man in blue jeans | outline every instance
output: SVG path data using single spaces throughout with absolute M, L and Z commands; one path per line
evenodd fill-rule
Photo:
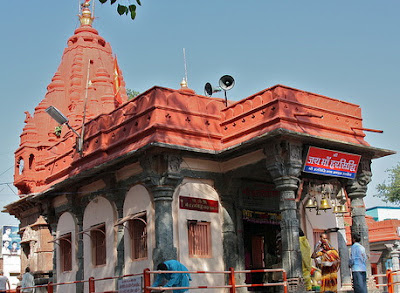
M 353 281 L 353 285 L 354 293 L 367 293 L 366 272 L 366 266 L 367 256 L 364 247 L 359 243 L 361 239 L 360 235 L 356 233 L 352 233 L 352 242 L 353 244 L 351 248 L 350 265 L 352 271 Z

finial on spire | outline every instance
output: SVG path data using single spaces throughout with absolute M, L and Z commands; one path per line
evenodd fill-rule
M 188 88 L 187 82 L 185 78 L 183 78 L 180 84 L 181 86 L 181 88 Z
M 81 15 L 79 15 L 81 26 L 87 25 L 91 26 L 92 23 L 94 18 L 91 13 L 90 8 L 89 10 L 90 2 L 92 0 L 85 0 L 85 2 L 81 4 L 82 10 Z

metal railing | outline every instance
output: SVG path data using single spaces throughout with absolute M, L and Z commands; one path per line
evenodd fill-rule
M 118 293 L 118 290 L 110 291 L 96 292 L 95 287 L 95 283 L 99 281 L 121 279 L 129 277 L 143 276 L 143 287 L 144 293 L 148 293 L 152 290 L 160 290 L 169 291 L 179 289 L 209 289 L 228 288 L 230 293 L 236 293 L 236 288 L 249 287 L 259 287 L 282 286 L 285 293 L 288 291 L 288 280 L 285 270 L 281 269 L 271 269 L 249 270 L 236 271 L 232 268 L 228 271 L 150 271 L 150 269 L 145 269 L 143 273 L 131 274 L 96 279 L 92 277 L 87 280 L 76 281 L 55 283 L 49 283 L 45 285 L 41 285 L 25 288 L 46 288 L 48 293 L 53 293 L 56 286 L 60 286 L 83 283 L 88 283 L 88 293 Z M 221 274 L 228 275 L 228 284 L 212 286 L 198 285 L 200 286 L 180 287 L 151 287 L 151 274 L 160 274 L 163 273 L 178 273 L 201 274 Z M 275 272 L 282 273 L 282 279 L 280 282 L 272 283 L 248 284 L 236 284 L 236 274 L 261 273 L 277 273 Z M 386 277 L 386 283 L 377 283 L 375 287 L 387 287 L 387 293 L 396 293 L 396 288 L 400 290 L 400 271 L 387 270 L 385 274 L 378 274 L 370 276 L 373 278 L 379 278 Z M 20 293 L 22 288 L 16 288 L 18 289 L 6 290 L 7 293 Z
M 282 269 L 270 269 L 248 270 L 235 271 L 232 267 L 229 271 L 151 271 L 150 269 L 146 269 L 141 273 L 101 278 L 96 279 L 91 276 L 88 280 L 54 283 L 49 283 L 45 285 L 40 285 L 32 287 L 27 287 L 23 289 L 32 288 L 46 288 L 48 293 L 53 293 L 56 286 L 68 285 L 82 283 L 88 283 L 88 293 L 118 293 L 118 290 L 97 292 L 96 289 L 96 282 L 100 281 L 120 279 L 137 276 L 143 276 L 143 288 L 144 293 L 149 293 L 153 290 L 163 290 L 167 292 L 172 290 L 187 289 L 193 290 L 200 289 L 221 289 L 228 288 L 230 293 L 236 293 L 236 288 L 249 287 L 261 287 L 282 286 L 284 293 L 288 293 L 288 283 L 286 271 Z M 205 285 L 182 287 L 151 287 L 151 275 L 160 274 L 170 274 L 173 273 L 185 273 L 202 275 L 209 274 L 219 274 L 228 275 L 228 284 L 224 284 L 211 286 Z M 236 284 L 236 276 L 239 274 L 247 274 L 249 273 L 281 273 L 282 277 L 281 281 L 272 283 L 248 284 Z M 22 292 L 20 287 L 15 290 L 11 290 L 6 292 L 14 292 L 18 293 Z
M 400 290 L 398 291 L 394 290 L 397 288 L 395 287 L 400 288 L 400 271 L 393 271 L 389 269 L 389 270 L 386 271 L 386 274 L 380 274 L 372 275 L 371 278 L 373 278 L 377 279 L 381 277 L 386 277 L 386 283 L 378 283 L 377 282 L 376 287 L 380 288 L 381 287 L 387 287 L 387 291 L 388 293 L 392 293 L 399 292 Z M 398 276 L 397 280 L 395 280 L 396 278 L 394 277 Z
M 232 268 L 228 271 L 190 271 L 186 272 L 178 271 L 151 271 L 147 268 L 144 272 L 144 293 L 149 293 L 153 290 L 162 290 L 167 291 L 183 289 L 218 289 L 229 288 L 229 293 L 236 293 L 236 288 L 249 287 L 258 287 L 279 286 L 283 286 L 284 290 L 284 293 L 287 293 L 287 289 L 288 285 L 287 280 L 287 276 L 285 270 L 281 269 L 270 269 L 248 270 L 236 271 Z M 150 278 L 151 280 L 150 274 L 164 274 L 166 273 L 178 273 L 201 274 L 223 274 L 228 275 L 228 284 L 226 285 L 204 286 L 206 285 L 183 287 L 151 287 Z M 282 274 L 282 282 L 271 283 L 249 284 L 236 284 L 236 274 L 245 273 L 275 273 L 280 271 Z

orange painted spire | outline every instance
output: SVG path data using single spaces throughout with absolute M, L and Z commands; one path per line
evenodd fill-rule
M 57 124 L 45 111 L 47 107 L 53 106 L 60 110 L 69 120 L 69 124 L 79 133 L 81 133 L 82 124 L 88 122 L 99 115 L 109 113 L 127 101 L 125 83 L 121 71 L 118 67 L 118 103 L 115 99 L 114 88 L 114 59 L 111 47 L 92 25 L 93 17 L 90 8 L 90 1 L 86 0 L 82 5 L 81 13 L 79 17 L 81 25 L 74 31 L 74 35 L 69 38 L 59 66 L 47 88 L 47 94 L 35 109 L 32 116 L 28 111 L 26 115 L 25 126 L 21 135 L 20 145 L 15 154 L 16 161 L 15 176 L 15 184 L 22 193 L 34 192 L 43 183 L 45 176 L 40 172 L 45 172 L 54 155 L 64 153 L 74 157 L 75 136 L 67 127 L 63 126 L 61 132 L 56 130 Z M 45 154 L 47 149 L 54 146 L 58 150 L 53 155 Z M 25 165 L 24 171 L 20 172 L 18 166 Z

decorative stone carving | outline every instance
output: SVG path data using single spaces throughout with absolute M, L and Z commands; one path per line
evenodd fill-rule
M 183 159 L 179 156 L 175 155 L 167 155 L 166 158 L 168 162 L 168 172 L 178 173 L 180 172 L 180 168 L 182 160 Z
M 166 190 L 170 188 L 174 190 L 177 185 L 181 182 L 183 178 L 180 172 L 180 165 L 182 160 L 180 156 L 167 154 L 157 154 L 143 157 L 140 161 L 140 163 L 144 171 L 144 177 L 142 181 L 143 183 L 148 189 L 153 190 L 154 188 L 159 189 L 161 188 Z
M 400 254 L 400 241 L 396 241 L 392 244 L 385 244 L 386 247 L 389 251 L 390 256 L 392 260 L 392 267 L 393 271 L 397 271 L 400 270 L 399 258 Z
M 38 237 L 37 232 L 32 229 L 31 227 L 27 226 L 23 233 L 21 241 L 22 242 L 38 241 Z
M 346 189 L 350 198 L 360 197 L 364 197 L 366 196 L 367 188 L 368 183 L 371 182 L 372 175 L 371 168 L 371 160 L 366 158 L 362 158 L 359 166 L 356 178 L 352 180 L 348 180 L 347 184 L 346 185 Z
M 302 166 L 302 144 L 286 141 L 281 141 L 279 142 L 274 142 L 270 143 L 264 148 L 264 152 L 266 156 L 267 160 L 267 168 L 273 178 L 276 179 L 282 177 L 286 177 L 290 176 L 297 177 L 300 175 Z

